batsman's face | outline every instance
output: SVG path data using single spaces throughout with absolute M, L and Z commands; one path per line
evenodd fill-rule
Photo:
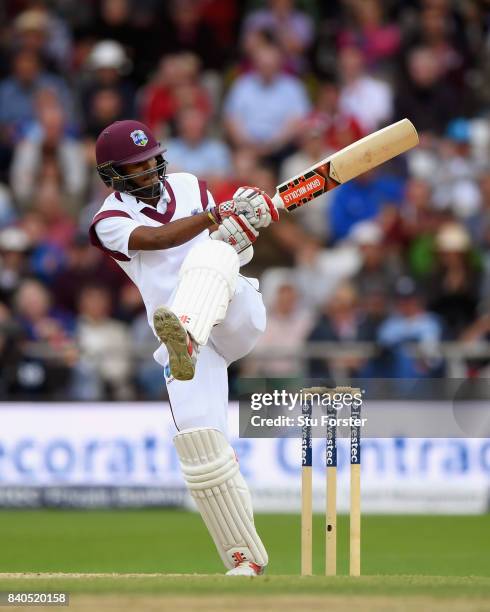
M 156 170 L 152 172 L 152 169 L 156 169 L 157 163 L 156 157 L 140 162 L 124 165 L 122 168 L 125 176 L 137 174 L 141 174 L 131 179 L 138 187 L 144 187 L 152 185 L 158 178 L 158 174 Z

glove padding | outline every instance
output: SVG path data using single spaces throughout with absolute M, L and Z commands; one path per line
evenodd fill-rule
M 233 202 L 235 202 L 236 208 L 238 214 L 244 214 L 250 223 L 256 228 L 268 227 L 271 223 L 279 220 L 279 212 L 269 196 L 262 190 L 256 187 L 243 186 L 239 188 L 233 195 Z
M 243 215 L 231 214 L 224 218 L 217 231 L 211 233 L 211 238 L 221 240 L 231 245 L 239 253 L 243 251 L 255 242 L 259 233 Z
M 217 224 L 221 224 L 223 220 L 231 215 L 244 215 L 251 225 L 257 228 L 267 227 L 271 222 L 279 220 L 279 214 L 277 209 L 268 195 L 263 191 L 255 187 L 249 187 L 245 186 L 238 189 L 234 194 L 232 200 L 223 202 L 217 205 L 209 211 Z

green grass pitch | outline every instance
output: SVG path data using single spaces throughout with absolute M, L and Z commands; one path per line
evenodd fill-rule
M 332 610 L 361 605 L 366 610 L 428 610 L 490 610 L 490 515 L 474 516 L 391 516 L 367 515 L 362 517 L 362 577 L 348 578 L 348 516 L 340 516 L 338 524 L 338 573 L 343 575 L 332 578 L 324 578 L 324 516 L 314 515 L 314 572 L 316 576 L 299 578 L 300 554 L 300 516 L 289 514 L 257 515 L 256 524 L 269 552 L 270 564 L 266 576 L 253 579 L 223 577 L 224 569 L 199 516 L 189 512 L 165 510 L 104 511 L 18 510 L 0 512 L 0 574 L 0 590 L 64 590 L 82 598 L 74 610 L 93 609 L 94 603 L 90 597 L 158 597 L 183 609 L 198 610 L 203 601 L 194 598 L 204 595 L 208 598 L 209 609 L 229 609 L 232 595 L 240 593 L 249 603 L 243 610 L 255 610 L 259 604 L 253 598 L 269 597 L 269 612 L 282 609 L 285 597 L 295 598 L 297 606 L 314 609 L 329 596 Z M 159 574 L 154 576 L 110 576 L 88 577 L 32 576 L 33 573 Z M 128 609 L 153 609 L 151 598 L 127 605 L 116 598 L 114 610 L 124 605 Z M 5 573 L 30 573 L 25 578 L 7 577 Z M 179 597 L 180 604 L 175 604 L 173 597 Z
M 0 512 L 0 572 L 147 572 L 211 574 L 223 572 L 223 567 L 199 515 L 189 512 L 166 510 L 102 511 L 17 510 Z M 364 515 L 362 519 L 362 574 L 396 574 L 454 576 L 490 576 L 490 515 L 468 516 L 396 516 Z M 264 514 L 256 516 L 256 524 L 269 553 L 270 563 L 268 574 L 299 574 L 300 520 L 296 514 Z M 346 575 L 348 564 L 348 516 L 339 516 L 338 531 L 338 572 Z M 321 574 L 323 570 L 324 548 L 324 516 L 314 515 L 314 572 Z

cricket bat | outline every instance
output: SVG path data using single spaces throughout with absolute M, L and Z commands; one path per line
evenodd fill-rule
M 298 175 L 277 186 L 277 190 L 272 199 L 277 208 L 291 211 L 306 204 L 313 199 L 407 151 L 417 145 L 419 141 L 417 132 L 411 121 L 405 118 L 357 141 L 319 162 Z

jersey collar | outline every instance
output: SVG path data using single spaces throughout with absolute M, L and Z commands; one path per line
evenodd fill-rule
M 157 204 L 156 208 L 135 197 L 128 194 L 116 192 L 116 197 L 127 206 L 137 210 L 147 216 L 162 223 L 168 223 L 172 218 L 175 212 L 176 206 L 175 196 L 169 183 L 166 181 L 166 186 L 162 196 Z

